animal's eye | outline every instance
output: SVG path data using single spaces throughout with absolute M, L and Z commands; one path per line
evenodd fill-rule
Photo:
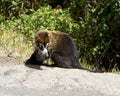
M 43 49 L 43 45 L 40 43 L 39 42 L 38 46 L 42 51 Z

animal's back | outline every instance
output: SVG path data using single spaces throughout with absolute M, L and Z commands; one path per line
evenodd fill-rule
M 49 50 L 51 59 L 54 61 L 57 66 L 67 68 L 82 68 L 78 60 L 77 48 L 76 47 L 74 42 L 70 36 L 64 33 L 56 31 L 48 31 L 49 34 L 50 46 L 48 50 Z
M 50 34 L 50 48 L 51 48 L 53 52 L 58 52 L 62 55 L 69 56 L 76 56 L 74 57 L 78 58 L 77 51 L 77 49 L 74 42 L 70 36 L 65 33 L 64 33 L 57 31 L 48 31 Z

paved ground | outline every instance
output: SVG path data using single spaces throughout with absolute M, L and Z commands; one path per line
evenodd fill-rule
M 0 57 L 0 96 L 120 96 L 120 74 L 104 73 L 92 73 L 87 71 L 76 69 L 68 69 L 53 67 L 42 66 L 40 67 L 36 65 L 32 65 L 26 66 L 24 65 L 23 61 L 22 61 L 15 59 L 3 57 Z

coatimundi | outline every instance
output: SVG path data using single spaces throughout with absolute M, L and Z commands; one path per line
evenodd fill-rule
M 46 58 L 51 58 L 53 62 L 54 62 L 56 66 L 66 68 L 76 68 L 83 69 L 87 70 L 81 66 L 78 60 L 77 48 L 76 47 L 74 42 L 71 37 L 67 34 L 60 32 L 56 31 L 52 31 L 44 30 L 43 31 L 39 31 L 36 35 L 35 40 L 35 44 L 34 48 L 35 48 L 34 52 L 31 56 L 26 62 L 28 64 L 42 64 L 44 60 L 48 59 Z

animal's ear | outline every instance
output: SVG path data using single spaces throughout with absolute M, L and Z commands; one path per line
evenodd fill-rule
M 37 36 L 35 39 L 36 44 L 37 43 L 39 43 L 39 38 Z

